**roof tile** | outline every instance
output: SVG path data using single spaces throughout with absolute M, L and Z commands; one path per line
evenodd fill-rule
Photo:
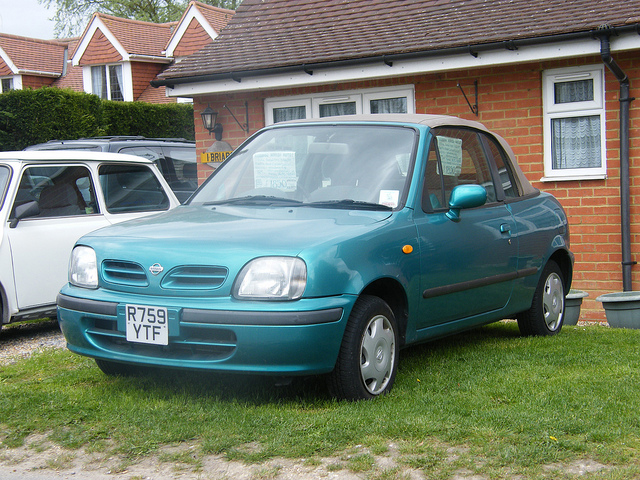
M 603 24 L 621 26 L 639 21 L 640 0 L 615 1 L 611 0 L 288 0 L 244 0 L 229 23 L 214 42 L 164 72 L 161 79 L 239 72 L 404 53 L 539 37 L 591 30 Z
M 163 56 L 164 49 L 174 29 L 177 25 L 177 22 L 171 22 L 159 24 L 135 20 L 121 18 L 101 13 L 95 13 L 94 16 L 99 18 L 122 45 L 129 55 L 137 55 L 157 57 Z
M 64 59 L 64 50 L 68 48 L 69 41 L 43 40 L 12 35 L 0 33 L 0 47 L 7 54 L 11 61 L 17 68 L 20 74 L 30 73 L 31 74 L 37 73 L 46 76 L 56 77 L 61 75 L 63 71 Z

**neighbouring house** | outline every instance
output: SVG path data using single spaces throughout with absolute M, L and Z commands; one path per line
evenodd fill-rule
M 52 85 L 55 81 L 66 74 L 69 41 L 42 40 L 0 33 L 0 93 L 15 89 L 36 88 Z
M 603 321 L 605 312 L 595 298 L 602 293 L 631 289 L 640 282 L 640 273 L 633 260 L 640 249 L 640 106 L 633 98 L 640 95 L 640 0 L 622 2 L 582 0 L 451 0 L 447 1 L 387 0 L 244 0 L 227 26 L 212 43 L 159 74 L 153 85 L 164 88 L 170 97 L 191 97 L 194 101 L 198 153 L 204 152 L 214 141 L 198 119 L 207 106 L 217 111 L 226 141 L 236 148 L 252 131 L 282 120 L 346 114 L 395 112 L 448 114 L 478 120 L 505 137 L 512 146 L 525 173 L 536 187 L 552 192 L 563 204 L 571 221 L 571 246 L 576 255 L 574 288 L 590 292 L 582 308 L 582 319 Z M 201 164 L 200 178 L 212 170 Z
M 214 40 L 233 15 L 234 11 L 211 6 L 197 1 L 190 1 L 180 21 L 161 24 L 120 18 L 96 12 L 79 38 L 56 41 L 50 41 L 0 34 L 0 93 L 9 89 L 36 88 L 48 85 L 96 94 L 104 99 L 124 101 L 142 101 L 150 103 L 176 102 L 176 98 L 166 96 L 164 90 L 150 87 L 150 81 L 170 65 L 195 52 Z
M 82 68 L 84 90 L 109 100 L 142 101 L 153 103 L 171 102 L 177 99 L 165 96 L 164 89 L 155 89 L 150 86 L 150 82 L 170 64 L 197 51 L 217 37 L 220 31 L 233 15 L 233 11 L 210 6 L 193 0 L 179 21 L 159 24 L 121 18 L 99 13 L 95 13 L 82 35 L 73 54 L 72 61 L 74 66 Z

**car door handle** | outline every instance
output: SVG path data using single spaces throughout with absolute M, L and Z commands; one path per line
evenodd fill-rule
M 511 228 L 509 224 L 501 224 L 500 227 L 500 232 L 503 233 L 510 233 L 511 229 Z

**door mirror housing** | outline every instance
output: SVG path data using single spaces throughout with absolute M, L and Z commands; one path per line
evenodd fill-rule
M 40 211 L 37 201 L 30 201 L 23 204 L 15 207 L 15 217 L 11 221 L 9 227 L 15 229 L 21 219 L 25 218 L 39 215 Z
M 454 222 L 460 221 L 460 211 L 463 209 L 480 207 L 486 203 L 487 197 L 487 193 L 484 187 L 474 184 L 472 185 L 461 185 L 457 186 L 452 190 L 449 202 L 449 210 L 445 215 Z

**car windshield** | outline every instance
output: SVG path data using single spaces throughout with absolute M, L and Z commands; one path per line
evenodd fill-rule
M 190 204 L 221 204 L 280 205 L 297 204 L 326 208 L 360 208 L 395 209 L 401 207 L 411 166 L 416 134 L 413 129 L 399 126 L 326 124 L 310 126 L 290 126 L 266 130 L 236 151 L 194 195 Z

